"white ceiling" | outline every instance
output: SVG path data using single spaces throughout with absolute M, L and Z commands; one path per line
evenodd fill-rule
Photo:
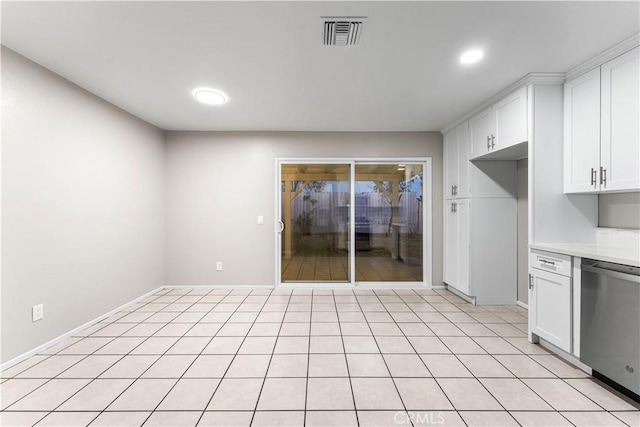
M 439 130 L 529 72 L 566 71 L 640 30 L 640 2 L 481 2 L 97 2 L 2 2 L 2 44 L 7 46 L 129 112 L 166 130 L 295 130 L 318 131 L 398 131 Z M 367 16 L 360 47 L 323 47 L 321 16 Z M 226 92 L 231 101 L 223 107 L 208 107 L 195 102 L 190 91 L 197 86 L 213 86 Z M 472 67 L 459 65 L 458 58 L 463 49 L 479 46 L 485 50 L 484 62 Z

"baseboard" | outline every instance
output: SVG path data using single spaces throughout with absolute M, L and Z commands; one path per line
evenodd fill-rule
M 273 289 L 275 285 L 268 285 L 263 285 L 166 285 L 161 287 L 167 289 L 188 289 L 186 288 L 192 289 L 211 288 L 209 289 L 218 288 L 269 288 Z
M 373 282 L 369 283 L 358 283 L 355 287 L 349 283 L 284 283 L 274 288 L 277 289 L 350 289 L 354 290 L 363 289 L 406 289 L 427 290 L 434 289 L 426 285 L 412 283 L 392 282 Z
M 588 366 L 583 363 L 577 358 L 545 340 L 539 337 L 539 344 L 543 347 L 552 352 L 559 357 L 578 368 L 591 375 L 593 370 Z
M 450 286 L 446 285 L 446 289 L 451 292 L 453 293 L 457 296 L 470 303 L 476 305 L 476 298 L 474 297 L 469 296 L 454 288 Z
M 516 301 L 516 305 L 520 307 L 528 310 L 528 304 L 522 303 L 524 302 Z
M 3 371 L 44 350 L 56 344 L 78 332 L 104 319 L 109 317 L 126 308 L 166 288 L 165 286 L 160 286 L 131 301 L 124 304 L 96 318 L 77 327 L 72 330 L 49 341 L 12 359 L 0 365 L 0 371 Z

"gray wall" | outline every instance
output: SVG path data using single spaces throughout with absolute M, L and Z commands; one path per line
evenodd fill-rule
M 599 211 L 599 227 L 633 229 L 640 229 L 640 193 L 627 193 L 605 194 L 600 195 L 598 199 Z
M 442 285 L 442 135 L 438 132 L 394 133 L 372 133 L 224 132 L 166 132 L 166 285 L 273 285 L 275 280 L 275 203 L 276 181 L 275 158 L 280 157 L 433 157 L 433 285 Z M 224 262 L 224 271 L 215 272 L 215 261 Z M 257 215 L 265 215 L 265 226 L 257 226 Z
M 2 363 L 9 360 L 81 325 L 163 284 L 163 172 L 164 167 L 163 132 L 118 109 L 8 49 L 2 48 Z M 44 320 L 31 323 L 31 306 L 44 303 Z
M 524 159 L 517 161 L 517 249 L 518 253 L 517 294 L 517 300 L 528 305 L 528 159 Z

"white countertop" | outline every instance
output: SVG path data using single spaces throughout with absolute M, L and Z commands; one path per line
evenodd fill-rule
M 633 266 L 640 267 L 640 248 L 633 248 L 615 247 L 594 243 L 542 243 L 538 244 L 530 244 L 529 248 L 545 251 L 564 254 L 578 257 L 594 259 L 609 262 Z

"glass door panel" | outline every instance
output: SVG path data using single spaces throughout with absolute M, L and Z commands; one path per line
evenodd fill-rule
M 372 164 L 368 163 L 355 165 L 355 281 L 360 282 L 423 282 L 423 164 L 394 164 L 386 163 Z
M 349 164 L 294 164 L 282 163 L 280 167 L 281 173 L 281 220 L 283 227 L 281 234 L 281 283 L 302 282 L 351 282 L 349 253 L 350 243 L 350 205 L 351 189 L 350 180 L 351 168 Z

